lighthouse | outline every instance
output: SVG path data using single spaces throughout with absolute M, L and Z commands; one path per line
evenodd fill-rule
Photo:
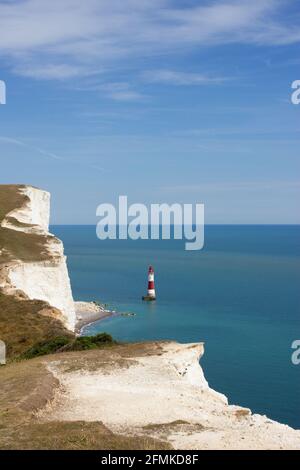
M 154 280 L 154 270 L 152 266 L 149 266 L 148 273 L 148 287 L 147 296 L 143 296 L 143 298 L 142 299 L 146 301 L 152 301 L 156 299 L 155 289 Z

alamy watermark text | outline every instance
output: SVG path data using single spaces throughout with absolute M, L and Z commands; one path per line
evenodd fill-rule
M 6 363 L 6 344 L 0 338 L 0 365 L 5 365 Z
M 143 239 L 150 239 L 154 240 L 163 239 L 168 239 L 187 240 L 185 247 L 186 250 L 199 250 L 203 248 L 204 244 L 204 204 L 183 204 L 175 203 L 170 205 L 165 203 L 161 204 L 150 204 L 150 211 L 146 205 L 138 203 L 128 205 L 127 196 L 119 196 L 118 209 L 111 204 L 103 203 L 98 206 L 96 212 L 97 217 L 100 217 L 96 230 L 98 238 L 102 240 L 109 239 L 130 239 L 134 240 Z
M 300 104 L 300 80 L 294 80 L 291 86 L 294 91 L 291 96 L 291 100 L 293 104 L 298 105 Z
M 2 105 L 6 104 L 6 85 L 4 81 L 0 80 L 0 106 L 2 103 Z
M 291 348 L 295 350 L 292 354 L 291 359 L 293 364 L 295 365 L 299 365 L 300 363 L 300 340 L 294 340 L 291 346 Z

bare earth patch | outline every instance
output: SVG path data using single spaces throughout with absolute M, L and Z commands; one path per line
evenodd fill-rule
M 38 417 L 38 412 L 54 400 L 56 394 L 60 392 L 61 384 L 47 368 L 48 357 L 45 362 L 40 359 L 31 360 L 0 367 L 0 449 L 72 449 L 76 450 L 85 449 L 103 450 L 154 449 L 162 450 L 172 448 L 170 444 L 147 435 L 139 434 L 125 435 L 116 433 L 111 430 L 100 421 L 73 421 L 55 420 L 47 421 Z M 72 361 L 73 353 L 64 354 L 69 357 L 69 365 Z

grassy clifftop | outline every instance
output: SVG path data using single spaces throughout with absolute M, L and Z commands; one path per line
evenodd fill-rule
M 12 358 L 21 354 L 40 341 L 49 340 L 57 336 L 73 336 L 69 331 L 65 329 L 60 321 L 44 314 L 39 313 L 51 308 L 43 301 L 23 299 L 18 299 L 15 297 L 6 295 L 0 292 L 0 338 L 7 344 L 7 354 L 8 358 Z
M 26 186 L 22 185 L 0 185 L 0 266 L 12 260 L 17 259 L 25 262 L 36 261 L 41 261 L 49 259 L 49 254 L 45 249 L 45 245 L 49 237 L 45 235 L 33 233 L 27 233 L 10 229 L 11 228 L 1 227 L 1 223 L 12 210 L 20 208 L 28 203 L 29 199 L 26 195 L 22 194 L 22 189 Z M 22 224 L 12 217 L 7 218 L 11 224 L 17 227 L 32 227 L 28 224 Z

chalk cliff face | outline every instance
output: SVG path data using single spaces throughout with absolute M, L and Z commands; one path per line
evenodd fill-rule
M 18 202 L 17 206 L 3 215 L 3 202 L 2 207 L 2 219 L 0 219 L 0 227 L 4 241 L 0 247 L 0 286 L 6 294 L 13 294 L 20 290 L 30 299 L 35 299 L 47 302 L 61 312 L 61 321 L 69 329 L 74 331 L 75 325 L 75 310 L 67 267 L 62 242 L 49 233 L 50 201 L 50 193 L 28 186 L 8 186 L 7 190 L 10 196 L 10 201 L 15 197 Z M 0 207 L 5 198 L 1 195 L 6 193 L 3 186 L 4 190 L 0 192 Z M 7 207 L 11 207 L 6 200 Z

